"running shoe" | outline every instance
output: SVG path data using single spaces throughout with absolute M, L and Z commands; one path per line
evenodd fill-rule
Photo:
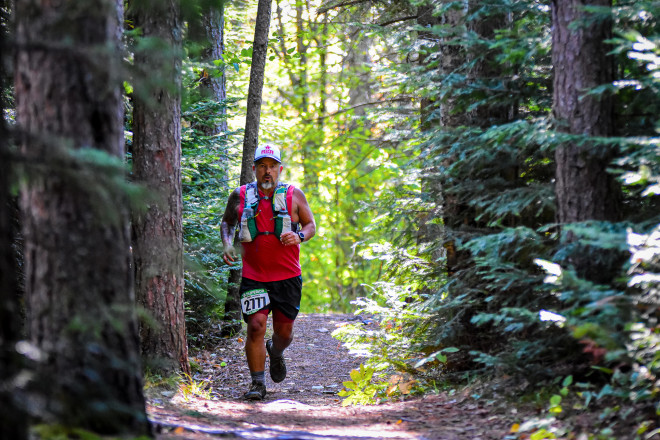
M 249 391 L 244 394 L 244 398 L 248 400 L 263 400 L 265 397 L 267 392 L 265 384 L 257 382 L 252 382 Z
M 269 368 L 270 375 L 273 382 L 278 383 L 283 381 L 286 377 L 287 372 L 285 363 L 283 355 L 277 356 L 277 357 L 271 354 L 272 346 L 273 342 L 270 338 L 266 343 L 266 347 L 269 357 L 270 357 Z

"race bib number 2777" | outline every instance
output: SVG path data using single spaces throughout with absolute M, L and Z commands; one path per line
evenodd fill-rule
M 270 303 L 269 297 L 266 289 L 254 289 L 256 290 L 245 291 L 241 296 L 241 300 L 242 310 L 244 314 L 249 315 L 255 313 L 263 308 Z

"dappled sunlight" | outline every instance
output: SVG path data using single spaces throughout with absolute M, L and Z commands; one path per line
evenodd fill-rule
M 213 401 L 201 400 L 187 403 L 181 402 L 176 406 L 166 409 L 153 407 L 148 411 L 153 422 L 167 426 L 177 426 L 201 432 L 277 432 L 302 432 L 320 435 L 370 439 L 398 439 L 419 438 L 414 431 L 409 431 L 410 424 L 402 419 L 410 420 L 410 416 L 405 413 L 403 406 L 390 406 L 343 408 L 332 406 L 323 406 L 309 405 L 293 400 L 286 399 L 265 403 L 248 403 L 225 401 Z
M 246 439 L 269 438 L 279 436 L 303 439 L 354 439 L 359 440 L 440 438 L 444 439 L 473 438 L 502 438 L 511 428 L 515 413 L 508 414 L 504 409 L 487 404 L 475 404 L 462 397 L 443 395 L 432 395 L 424 398 L 373 406 L 342 407 L 323 405 L 309 405 L 293 400 L 286 399 L 263 403 L 245 403 L 229 401 L 212 401 L 204 400 L 160 408 L 149 408 L 150 419 L 164 431 L 160 438 L 182 438 L 173 436 L 185 433 L 200 433 L 233 435 Z
M 292 345 L 285 353 L 289 373 L 285 381 L 276 385 L 267 379 L 268 392 L 264 401 L 248 402 L 241 397 L 248 384 L 241 336 L 223 339 L 212 353 L 198 354 L 194 357 L 199 364 L 196 381 L 206 381 L 210 386 L 209 394 L 183 396 L 181 391 L 175 395 L 156 393 L 149 401 L 148 411 L 150 419 L 161 429 L 161 439 L 177 438 L 196 439 L 195 433 L 234 435 L 244 438 L 273 438 L 287 435 L 302 439 L 354 439 L 358 440 L 440 438 L 446 439 L 487 437 L 486 432 L 499 439 L 511 426 L 511 418 L 500 408 L 471 402 L 468 396 L 459 396 L 447 393 L 434 394 L 421 398 L 407 393 L 378 405 L 342 406 L 342 383 L 352 380 L 351 370 L 358 369 L 363 359 L 354 358 L 342 343 L 330 336 L 334 329 L 354 324 L 367 328 L 378 325 L 363 317 L 341 314 L 301 314 L 296 322 L 296 336 Z M 413 385 L 409 377 L 392 376 L 392 383 L 400 388 Z M 480 426 L 476 421 L 486 414 L 493 419 L 489 426 Z M 466 419 L 465 414 L 473 414 L 474 422 Z

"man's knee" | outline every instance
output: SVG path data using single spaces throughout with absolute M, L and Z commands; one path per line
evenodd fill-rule
M 284 341 L 288 341 L 290 342 L 293 338 L 293 322 L 288 323 L 284 323 L 280 322 L 281 323 L 274 323 L 273 327 L 273 331 L 275 335 L 280 338 Z
M 260 314 L 255 314 L 248 318 L 247 333 L 248 338 L 257 338 L 262 337 L 265 335 L 267 324 L 267 316 Z

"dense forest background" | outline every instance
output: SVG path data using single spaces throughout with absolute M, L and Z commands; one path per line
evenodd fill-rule
M 497 386 L 514 392 L 549 388 L 551 414 L 562 412 L 562 398 L 603 407 L 599 438 L 648 438 L 657 431 L 659 354 L 660 172 L 658 127 L 660 70 L 659 5 L 657 1 L 595 1 L 275 0 L 271 3 L 258 139 L 281 146 L 286 170 L 281 179 L 303 188 L 317 221 L 317 236 L 301 249 L 304 283 L 302 311 L 355 311 L 380 325 L 344 327 L 335 336 L 370 357 L 344 392 L 347 402 L 366 403 L 490 377 L 507 378 Z M 190 373 L 186 350 L 211 345 L 217 326 L 237 331 L 230 270 L 222 261 L 220 224 L 228 194 L 240 183 L 247 142 L 248 87 L 254 75 L 257 5 L 264 1 L 72 1 L 63 6 L 20 0 L 2 3 L 2 180 L 2 362 L 7 421 L 24 415 L 99 431 L 146 434 L 137 355 L 153 371 Z M 92 399 L 88 386 L 107 384 L 92 417 L 78 412 L 79 399 Z M 60 384 L 47 394 L 39 380 L 18 381 L 27 370 Z M 636 421 L 636 433 L 607 434 L 631 416 Z M 15 429 L 10 438 L 24 438 L 25 430 Z M 60 362 L 43 361 L 66 351 Z

